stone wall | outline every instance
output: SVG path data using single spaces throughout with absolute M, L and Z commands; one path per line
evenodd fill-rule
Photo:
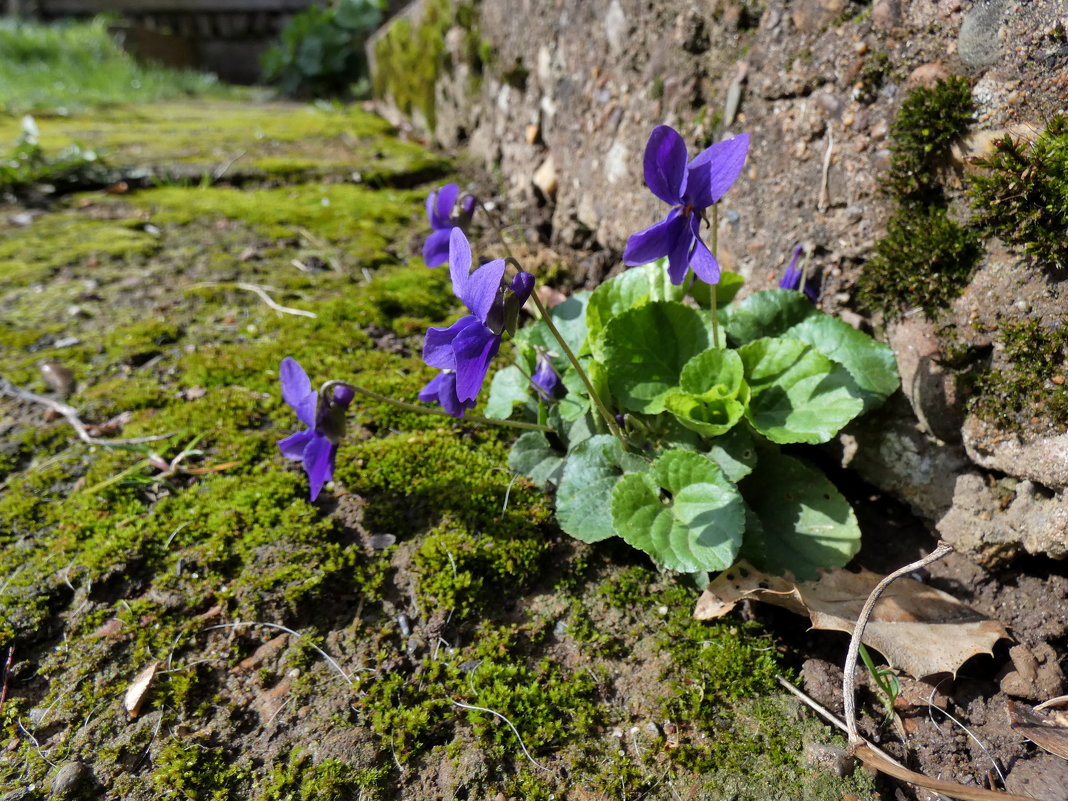
M 746 172 L 721 205 L 720 258 L 755 290 L 773 283 L 797 242 L 805 245 L 822 284 L 821 306 L 858 325 L 875 326 L 899 353 L 905 394 L 882 417 L 842 439 L 841 456 L 877 485 L 905 499 L 954 543 L 990 561 L 1022 550 L 1062 557 L 1068 554 L 1065 439 L 1051 422 L 1024 433 L 999 429 L 968 414 L 967 395 L 943 358 L 946 347 L 938 333 L 947 325 L 986 332 L 996 362 L 999 323 L 1057 312 L 1063 272 L 1035 269 L 994 241 L 965 295 L 931 318 L 913 313 L 872 321 L 857 314 L 856 284 L 877 239 L 885 234 L 890 204 L 878 183 L 890 160 L 889 135 L 898 106 L 908 90 L 956 73 L 969 79 L 977 108 L 972 140 L 980 148 L 1000 129 L 1040 131 L 1051 115 L 1064 112 L 1068 90 L 1068 1 L 960 0 L 769 0 L 494 0 L 450 6 L 443 0 L 423 0 L 404 12 L 411 31 L 418 31 L 429 6 L 439 16 L 443 6 L 461 10 L 442 31 L 443 46 L 420 80 L 434 80 L 433 106 L 405 116 L 448 150 L 464 149 L 503 176 L 514 203 L 543 203 L 551 216 L 550 243 L 560 248 L 601 249 L 603 258 L 581 261 L 593 282 L 615 267 L 628 235 L 660 219 L 665 208 L 642 185 L 642 152 L 650 130 L 659 123 L 674 125 L 694 148 L 745 130 L 754 137 Z M 386 30 L 374 43 L 380 70 L 388 69 L 398 46 Z M 379 83 L 383 108 L 396 114 L 388 81 Z M 958 188 L 969 161 L 962 157 L 948 183 Z

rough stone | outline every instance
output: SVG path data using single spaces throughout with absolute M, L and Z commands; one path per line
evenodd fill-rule
M 963 443 L 971 460 L 979 466 L 1011 475 L 1031 480 L 1052 490 L 1062 491 L 1068 488 L 1068 434 L 1027 438 L 1017 434 L 1005 432 L 973 415 L 969 415 L 965 421 L 962 430 Z
M 942 365 L 937 331 L 933 322 L 921 316 L 906 317 L 888 328 L 888 340 L 895 352 L 903 391 L 920 422 L 928 433 L 947 442 L 960 441 L 961 414 L 954 375 Z
M 70 799 L 87 797 L 96 786 L 96 781 L 90 769 L 82 762 L 75 760 L 62 764 L 54 776 L 51 785 L 51 795 L 56 798 L 66 798 Z
M 1007 0 L 977 0 L 970 11 L 964 16 L 958 36 L 957 51 L 960 59 L 966 66 L 977 69 L 991 66 L 998 61 L 1001 54 L 999 36 Z
M 1031 554 L 1043 554 L 1059 559 L 1068 556 L 1068 498 L 1045 491 L 1031 482 L 1006 479 L 992 483 L 978 472 L 966 472 L 956 477 L 952 506 L 936 526 L 943 539 L 961 551 L 973 555 L 984 565 L 995 566 L 1014 556 L 1021 548 Z

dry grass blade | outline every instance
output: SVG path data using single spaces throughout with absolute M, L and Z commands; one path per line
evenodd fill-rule
M 867 765 L 877 770 L 900 780 L 964 801 L 1036 801 L 1032 797 L 962 785 L 952 782 L 931 778 L 893 763 L 871 749 L 867 744 L 860 742 L 852 748 L 853 754 Z

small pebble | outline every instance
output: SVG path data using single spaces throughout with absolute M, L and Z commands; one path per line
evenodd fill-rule
M 42 377 L 47 386 L 59 395 L 65 398 L 72 394 L 76 386 L 76 382 L 73 373 L 60 363 L 53 361 L 43 361 L 39 367 Z
M 92 772 L 80 761 L 70 761 L 61 766 L 52 780 L 51 791 L 52 796 L 61 798 L 66 797 L 71 797 L 79 793 L 92 779 Z
M 392 534 L 386 533 L 384 534 L 375 534 L 370 537 L 370 547 L 374 550 L 381 550 L 396 544 L 396 536 Z
M 411 633 L 410 620 L 406 614 L 400 614 L 397 618 L 397 622 L 403 637 L 409 637 Z

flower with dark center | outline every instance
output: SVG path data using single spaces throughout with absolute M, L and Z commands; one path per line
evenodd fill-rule
M 424 244 L 423 257 L 426 264 L 430 267 L 436 267 L 448 262 L 451 232 L 455 228 L 465 228 L 471 221 L 477 202 L 473 196 L 467 194 L 456 208 L 460 189 L 456 184 L 447 184 L 429 195 L 426 202 L 426 209 L 430 224 L 433 231 Z
M 645 182 L 654 195 L 673 206 L 664 220 L 630 237 L 623 255 L 623 262 L 629 266 L 642 265 L 666 256 L 669 260 L 668 273 L 673 284 L 682 284 L 691 268 L 699 279 L 709 284 L 719 283 L 720 263 L 700 238 L 700 227 L 706 209 L 719 201 L 735 182 L 745 162 L 749 144 L 749 134 L 742 134 L 712 145 L 688 162 L 686 145 L 680 134 L 669 126 L 661 125 L 654 129 L 647 144 L 644 157 Z
M 794 250 L 792 258 L 779 284 L 780 289 L 799 290 L 803 276 L 803 271 L 797 267 L 802 252 L 802 248 L 799 244 Z M 819 293 L 815 280 L 805 280 L 804 293 L 814 304 L 818 301 Z
M 535 371 L 530 381 L 538 393 L 545 401 L 551 401 L 559 398 L 566 394 L 566 390 L 547 353 L 543 351 L 539 353 Z
M 309 427 L 305 430 L 291 435 L 277 442 L 283 455 L 289 459 L 302 461 L 310 483 L 311 499 L 315 500 L 326 482 L 332 479 L 337 448 L 345 432 L 345 413 L 355 394 L 351 388 L 339 384 L 328 385 L 325 394 L 313 390 L 307 374 L 294 359 L 287 357 L 281 362 L 280 381 L 283 399 L 293 408 L 301 422 Z
M 447 328 L 431 328 L 427 331 L 422 358 L 427 365 L 447 371 L 431 381 L 419 394 L 422 401 L 438 401 L 449 414 L 460 417 L 466 409 L 471 407 L 484 381 L 490 364 L 499 349 L 504 332 L 514 333 L 520 309 L 533 289 L 533 276 L 520 270 L 506 287 L 503 281 L 506 264 L 503 259 L 491 261 L 471 272 L 471 250 L 466 238 L 460 228 L 454 228 L 450 237 L 449 262 L 454 294 L 462 301 L 471 313 Z

